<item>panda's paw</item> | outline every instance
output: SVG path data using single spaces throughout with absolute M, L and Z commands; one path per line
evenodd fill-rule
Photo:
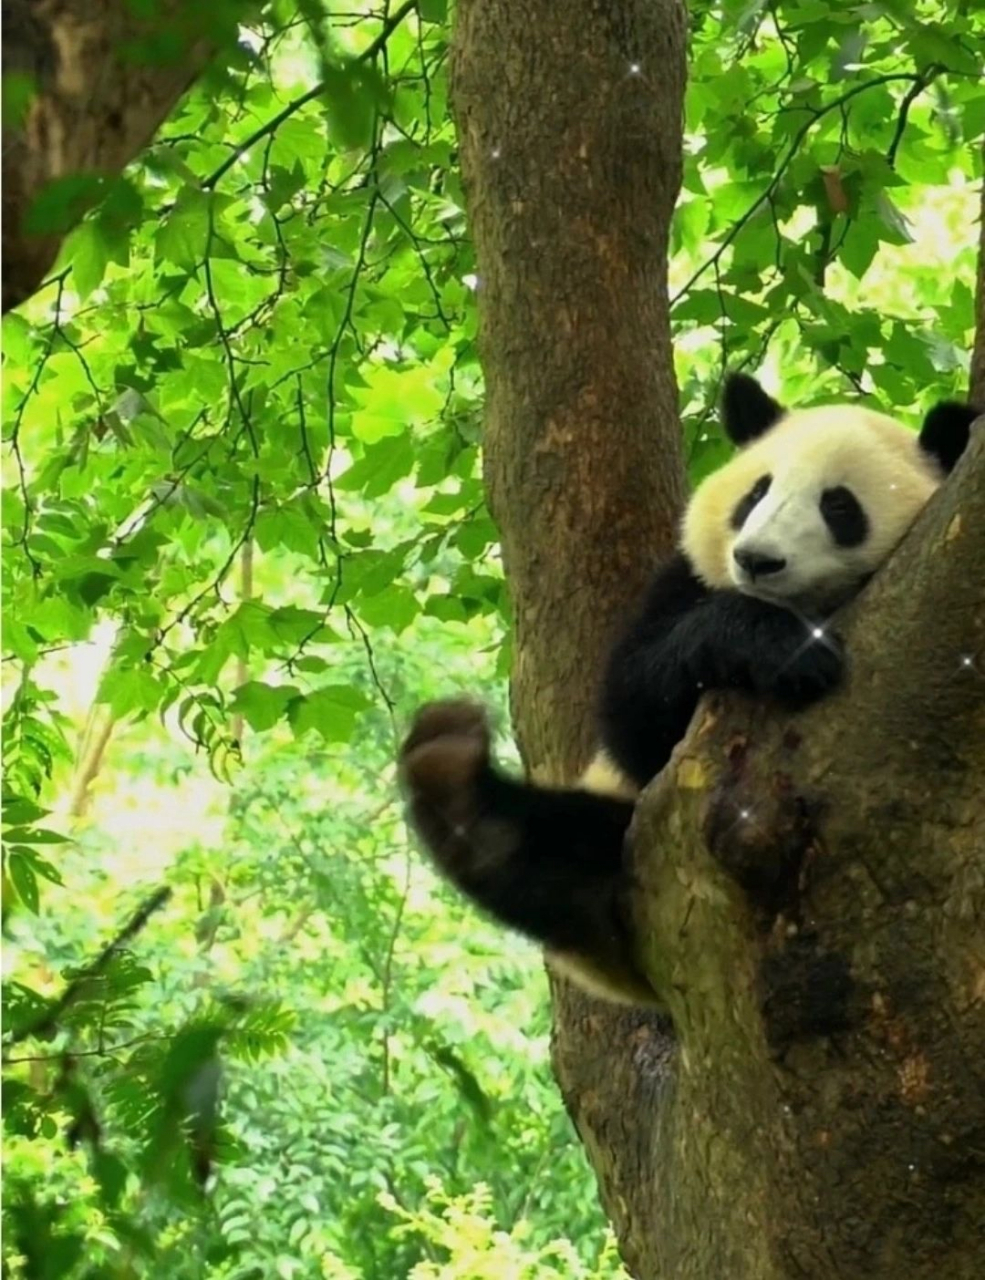
M 399 755 L 399 779 L 409 802 L 409 819 L 440 866 L 458 880 L 479 851 L 473 847 L 477 821 L 482 811 L 481 781 L 489 776 L 491 734 L 483 707 L 463 700 L 449 700 L 425 705 L 417 712 Z
M 424 705 L 417 713 L 400 752 L 400 777 L 409 794 L 426 797 L 440 807 L 451 811 L 462 804 L 477 775 L 489 765 L 490 733 L 485 711 L 480 705 L 462 700 L 448 700 Z
M 794 652 L 777 666 L 770 691 L 774 697 L 792 708 L 808 706 L 835 691 L 843 681 L 845 673 L 845 657 L 842 642 L 835 633 L 821 628 L 812 628 L 806 640 L 801 639 Z

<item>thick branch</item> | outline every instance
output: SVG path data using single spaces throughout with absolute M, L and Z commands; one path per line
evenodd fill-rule
M 677 807 L 686 818 L 692 798 L 707 804 L 707 812 L 698 817 L 710 845 L 739 878 L 770 885 L 783 876 L 792 843 L 804 838 L 803 815 L 791 811 L 789 791 L 776 784 L 779 777 L 817 777 L 847 810 L 846 795 L 859 790 L 880 797 L 878 779 L 885 775 L 893 788 L 904 790 L 909 822 L 935 821 L 953 783 L 962 808 L 975 797 L 968 787 L 968 773 L 985 754 L 985 416 L 974 425 L 971 445 L 952 477 L 935 496 L 888 564 L 854 605 L 834 622 L 849 652 L 849 678 L 843 690 L 792 721 L 788 712 L 732 694 L 707 698 L 672 766 L 651 789 L 658 798 L 653 806 L 664 818 Z M 676 970 L 671 958 L 678 950 L 678 921 L 671 915 L 664 919 L 666 933 L 648 933 L 656 973 L 650 975 L 672 1004 Z M 985 812 L 985 778 L 974 784 Z M 933 787 L 920 785 L 933 776 Z
M 6 1041 L 8 1045 L 20 1043 L 29 1038 L 46 1037 L 56 1030 L 61 1017 L 93 980 L 100 977 L 119 952 L 143 930 L 154 913 L 167 903 L 172 893 L 170 886 L 163 886 L 151 893 L 109 943 L 89 962 L 79 969 L 60 995 L 37 1017 L 10 1033 Z
M 845 1277 L 971 1280 L 981 1274 L 980 1223 L 985 1213 L 985 961 L 981 820 L 985 754 L 980 739 L 981 674 L 960 661 L 981 646 L 983 443 L 979 442 L 887 570 L 840 625 L 848 643 L 852 681 L 846 693 L 797 718 L 736 696 L 707 699 L 672 762 L 641 800 L 634 829 L 640 961 L 674 1018 L 675 1034 L 650 1014 L 603 1006 L 557 985 L 553 1063 L 632 1272 L 643 1280 L 829 1280 Z M 477 251 L 482 348 L 487 390 L 486 470 L 515 609 L 514 710 L 522 753 L 535 778 L 571 778 L 586 756 L 594 718 L 590 684 L 619 619 L 670 542 L 682 492 L 665 280 L 667 228 L 680 174 L 683 14 L 677 0 L 577 0 L 563 9 L 552 0 L 459 0 L 453 82 L 469 217 Z
M 985 1208 L 985 1037 L 982 921 L 985 915 L 985 422 L 979 418 L 969 452 L 883 572 L 840 622 L 851 659 L 846 691 L 797 718 L 738 696 L 709 697 L 672 762 L 641 801 L 633 834 L 638 877 L 637 924 L 646 971 L 672 1014 L 679 1045 L 674 1095 L 642 1139 L 670 1192 L 662 1206 L 660 1238 L 649 1238 L 644 1275 L 783 1277 L 980 1275 L 982 1256 L 976 1224 Z
M 73 784 L 68 811 L 73 818 L 85 817 L 90 798 L 90 789 L 98 774 L 117 720 L 110 709 L 95 702 L 90 710 L 77 763 L 76 775 Z
M 51 182 L 72 177 L 114 177 L 150 141 L 161 122 L 198 74 L 214 50 L 218 32 L 234 35 L 235 4 L 203 5 L 193 0 L 159 0 L 154 6 L 136 5 L 125 0 L 4 0 L 3 73 L 8 96 L 13 84 L 28 100 L 21 111 L 4 110 L 2 175 L 3 257 L 2 308 L 4 312 L 30 297 L 54 262 L 63 238 L 98 191 L 95 182 L 58 201 L 58 217 L 38 210 L 37 198 Z
M 853 676 L 843 698 L 819 710 L 819 719 L 834 724 L 851 704 L 850 724 L 836 727 L 843 754 L 859 765 L 918 759 L 918 768 L 926 772 L 935 743 L 946 742 L 948 751 L 966 755 L 985 741 L 985 494 L 985 416 L 973 426 L 971 445 L 951 478 L 935 496 L 892 559 L 852 609 L 846 621 Z
M 478 296 L 486 393 L 485 468 L 490 505 L 500 526 L 519 639 L 512 685 L 521 751 L 535 776 L 575 776 L 595 739 L 593 680 L 624 611 L 638 600 L 658 549 L 670 547 L 683 495 L 680 436 L 666 297 L 666 259 L 670 217 L 680 185 L 684 12 L 678 0 L 611 5 L 608 0 L 578 0 L 561 15 L 552 2 L 461 0 L 458 10 L 451 76 L 465 185 L 481 280 Z M 587 593 L 600 607 L 585 612 L 574 604 Z

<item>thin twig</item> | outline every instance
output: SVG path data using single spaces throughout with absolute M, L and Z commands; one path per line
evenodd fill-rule
M 221 586 L 242 547 L 253 534 L 260 502 L 260 483 L 258 474 L 254 474 L 252 481 L 251 505 L 246 524 L 214 578 L 197 594 L 184 607 L 169 624 L 160 631 L 154 648 L 158 647 L 175 627 L 184 622 L 204 597 L 214 591 L 221 601 Z
M 770 200 L 778 188 L 785 173 L 797 154 L 804 139 L 821 118 L 833 110 L 840 110 L 848 101 L 871 88 L 902 80 L 919 84 L 925 88 L 923 77 L 907 73 L 892 73 L 876 77 L 848 90 L 838 98 L 820 108 L 812 110 L 810 119 L 799 129 L 791 142 L 787 153 L 779 163 L 772 179 L 765 189 L 733 224 L 710 258 L 700 266 L 670 300 L 671 307 L 677 304 L 706 272 L 718 263 L 728 247 L 733 243 L 739 233 L 764 204 Z
M 891 169 L 895 168 L 896 154 L 904 136 L 910 107 L 914 101 L 928 86 L 934 78 L 945 69 L 939 64 L 932 64 L 915 82 L 901 100 L 900 109 L 894 134 L 887 152 L 887 161 Z
M 18 406 L 9 442 L 17 464 L 19 483 L 24 510 L 21 536 L 17 545 L 21 545 L 31 568 L 33 577 L 39 577 L 42 571 L 40 562 L 36 560 L 30 549 L 31 517 L 33 509 L 27 482 L 27 474 L 19 440 L 23 419 L 28 403 L 37 390 L 44 370 L 51 355 L 56 337 L 61 333 L 61 309 L 67 271 L 57 277 L 58 289 L 54 306 L 54 317 L 45 347 L 29 386 Z
M 91 980 L 100 976 L 123 947 L 129 942 L 145 927 L 152 915 L 170 899 L 172 892 L 170 886 L 162 886 L 146 899 L 122 928 L 94 959 L 84 966 L 68 984 L 58 999 L 42 1014 L 36 1019 L 10 1034 L 8 1044 L 16 1044 L 30 1038 L 42 1036 L 55 1029 L 60 1018 Z
M 112 1057 L 124 1050 L 139 1044 L 172 1039 L 171 1034 L 154 1032 L 142 1034 L 129 1040 L 110 1045 L 88 1050 L 70 1050 L 49 1054 L 32 1054 L 4 1058 L 4 1066 L 33 1062 L 61 1061 L 67 1056 L 74 1059 L 89 1057 Z
M 323 94 L 326 87 L 324 82 L 320 82 L 292 101 L 239 145 L 233 154 L 202 182 L 202 187 L 207 190 L 213 188 L 247 151 L 269 134 L 275 132 L 277 128 L 300 109 Z M 391 34 L 409 13 L 417 8 L 417 0 L 407 0 L 385 22 L 379 34 L 354 61 L 357 65 L 372 60 L 385 46 Z

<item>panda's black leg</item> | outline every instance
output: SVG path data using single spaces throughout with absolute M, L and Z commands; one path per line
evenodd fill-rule
M 792 708 L 805 707 L 834 691 L 844 678 L 845 659 L 841 641 L 834 632 L 787 609 L 735 593 L 725 592 L 715 594 L 679 626 L 678 643 L 689 651 L 708 687 L 737 688 L 756 695 L 770 696 Z
M 825 626 L 810 621 L 784 608 L 734 592 L 714 592 L 653 637 L 644 626 L 624 641 L 609 676 L 610 699 L 617 696 L 624 707 L 647 707 L 647 715 L 665 709 L 659 724 L 668 724 L 668 713 L 692 700 L 692 706 L 703 691 L 713 689 L 737 689 L 756 695 L 774 697 L 792 707 L 806 706 L 834 690 L 844 677 L 844 653 L 839 638 Z
M 701 696 L 705 691 L 734 689 L 760 696 L 769 696 L 794 709 L 804 707 L 833 691 L 843 679 L 844 657 L 839 639 L 825 628 L 816 627 L 790 611 L 734 592 L 713 592 L 668 625 L 645 616 L 615 650 L 606 675 L 602 708 L 605 742 L 627 774 L 643 785 L 664 767 L 676 743 L 683 738 Z
M 489 757 L 489 733 L 482 709 L 459 701 L 428 705 L 419 712 L 401 752 L 400 777 L 408 797 L 410 820 L 439 870 L 481 908 L 505 925 L 554 950 L 588 957 L 612 967 L 614 953 L 625 953 L 629 943 L 621 920 L 625 883 L 622 856 L 623 840 L 633 814 L 633 803 L 581 791 L 540 788 L 505 776 L 492 767 Z

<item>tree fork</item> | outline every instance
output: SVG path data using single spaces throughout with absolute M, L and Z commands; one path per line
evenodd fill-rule
M 888 568 L 843 621 L 853 674 L 849 693 L 798 719 L 734 698 L 708 700 L 669 768 L 643 798 L 635 827 L 638 927 L 647 973 L 665 999 L 676 1024 L 598 1004 L 555 980 L 555 1068 L 631 1270 L 642 1280 L 779 1280 L 783 1278 L 978 1276 L 985 1267 L 985 969 L 983 844 L 985 605 L 985 427 L 970 453 Z M 666 290 L 667 234 L 680 179 L 685 13 L 675 0 L 576 0 L 561 12 L 548 0 L 459 0 L 453 56 L 453 91 L 470 223 L 477 250 L 482 353 L 487 386 L 486 479 L 516 613 L 513 719 L 525 765 L 540 781 L 572 780 L 590 753 L 595 683 L 611 634 L 671 539 L 683 489 Z

